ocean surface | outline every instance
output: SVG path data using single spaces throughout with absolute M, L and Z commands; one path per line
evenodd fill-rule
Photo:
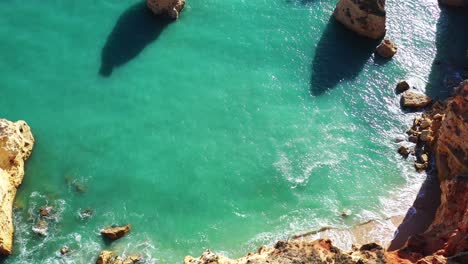
M 0 116 L 12 120 L 25 119 L 31 126 L 37 142 L 26 168 L 26 175 L 15 204 L 15 253 L 0 263 L 93 263 L 101 249 L 112 249 L 118 254 L 142 253 L 146 263 L 181 263 L 184 255 L 198 256 L 207 248 L 236 258 L 262 245 L 325 226 L 347 228 L 365 221 L 405 214 L 426 175 L 414 172 L 411 160 L 405 161 L 398 156 L 396 138 L 401 138 L 413 115 L 401 111 L 394 87 L 399 80 L 406 79 L 421 92 L 427 89 L 437 53 L 437 34 L 441 12 L 436 0 L 387 1 L 388 34 L 400 47 L 394 60 L 386 61 L 375 57 L 373 51 L 377 43 L 354 35 L 331 19 L 336 0 L 189 0 L 179 20 L 172 23 L 152 16 L 141 1 L 122 0 L 40 1 L 1 0 L 0 5 Z M 111 244 L 101 238 L 99 230 L 109 225 L 132 224 L 131 234 Z M 38 208 L 44 205 L 54 206 L 47 236 L 41 237 L 31 229 L 38 220 Z M 66 244 L 72 252 L 63 258 L 57 251 Z M 89 219 L 79 214 L 85 208 L 94 211 Z M 348 218 L 340 217 L 343 211 L 352 212 Z

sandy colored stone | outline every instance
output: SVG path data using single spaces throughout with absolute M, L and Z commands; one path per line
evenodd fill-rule
M 105 237 L 111 240 L 116 240 L 124 236 L 128 233 L 129 233 L 131 229 L 131 225 L 128 224 L 123 226 L 110 227 L 104 228 L 105 229 L 101 230 L 101 234 Z
M 0 254 L 8 255 L 12 253 L 13 245 L 13 235 L 14 231 L 13 222 L 13 214 L 12 209 L 17 189 L 22 182 L 24 174 L 24 161 L 30 156 L 34 143 L 34 139 L 29 126 L 23 121 L 12 122 L 4 119 L 0 119 Z
M 157 15 L 166 15 L 174 19 L 178 18 L 180 13 L 183 9 L 185 5 L 185 0 L 147 0 L 147 5 L 152 12 Z
M 384 58 L 391 58 L 396 54 L 398 49 L 395 43 L 391 41 L 392 40 L 386 38 L 378 45 L 376 49 L 376 53 L 380 56 Z M 410 88 L 406 89 L 407 90 Z
M 321 239 L 314 241 L 278 241 L 273 247 L 265 246 L 260 247 L 257 252 L 249 253 L 244 257 L 234 260 L 212 252 L 209 250 L 205 251 L 200 257 L 196 258 L 189 256 L 185 257 L 184 264 L 258 264 L 262 263 L 279 264 L 308 263 L 327 263 L 331 264 L 346 263 L 361 263 L 365 264 L 376 263 L 384 263 L 385 259 L 382 248 L 383 247 L 372 245 L 363 246 L 362 250 L 356 249 L 351 252 L 344 252 L 332 245 L 331 240 L 327 239 Z
M 401 98 L 401 106 L 405 108 L 413 109 L 415 110 L 423 108 L 429 105 L 432 101 L 432 99 L 428 96 L 424 94 L 416 92 L 411 91 L 407 91 L 405 92 L 404 92 Z
M 385 36 L 386 30 L 386 21 L 385 0 L 340 0 L 336 6 L 334 13 L 334 17 L 346 27 L 360 35 L 374 39 L 379 39 Z
M 113 253 L 112 251 L 104 250 L 105 251 L 101 251 L 96 262 L 96 264 L 108 264 L 110 261 L 113 255 Z

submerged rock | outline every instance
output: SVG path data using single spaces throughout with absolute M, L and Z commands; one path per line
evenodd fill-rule
M 29 126 L 23 121 L 12 122 L 4 119 L 0 119 L 0 254 L 8 255 L 12 253 L 13 245 L 13 204 L 17 189 L 22 182 L 24 174 L 24 162 L 31 154 L 34 143 L 34 139 Z
M 385 0 L 340 0 L 337 5 L 334 11 L 334 17 L 345 26 L 351 30 L 363 36 L 375 39 L 379 39 L 385 36 L 386 30 L 386 21 Z
M 171 18 L 174 19 L 178 19 L 180 13 L 183 9 L 185 5 L 185 0 L 147 0 L 147 5 L 152 12 L 157 15 L 166 15 Z
M 46 217 L 50 216 L 50 215 L 53 211 L 53 207 L 49 206 L 44 206 L 39 209 L 39 213 L 41 217 Z
M 432 99 L 428 96 L 424 94 L 411 91 L 408 91 L 404 92 L 401 98 L 401 106 L 405 108 L 408 108 L 413 110 L 417 110 L 428 106 L 432 101 Z
M 62 255 L 66 255 L 67 254 L 71 251 L 70 250 L 67 246 L 63 246 L 60 250 L 60 252 Z
M 392 40 L 386 38 L 378 45 L 376 49 L 376 53 L 380 56 L 384 58 L 391 58 L 396 54 L 398 49 L 395 43 L 391 41 Z
M 101 234 L 105 237 L 111 240 L 115 240 L 119 239 L 129 233 L 131 229 L 131 225 L 127 224 L 128 225 L 112 227 L 104 228 L 105 229 L 101 230 Z
M 47 236 L 48 232 L 48 222 L 45 220 L 42 219 L 38 220 L 32 229 L 34 233 L 38 234 L 42 236 Z

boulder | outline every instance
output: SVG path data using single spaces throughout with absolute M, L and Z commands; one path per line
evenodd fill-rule
M 101 251 L 96 262 L 96 264 L 108 264 L 110 261 L 113 255 L 113 253 L 112 251 L 104 250 L 105 251 Z
M 426 107 L 432 102 L 432 99 L 428 96 L 424 94 L 411 91 L 407 91 L 405 92 L 404 92 L 401 98 L 401 105 L 402 107 L 411 109 L 416 110 Z
M 105 228 L 102 230 L 101 231 L 101 235 L 111 240 L 115 240 L 119 239 L 129 233 L 131 229 L 131 225 L 128 224 L 123 226 L 118 226 Z
M 8 255 L 12 253 L 13 245 L 13 234 L 14 230 L 13 223 L 13 204 L 17 190 L 22 182 L 24 174 L 24 162 L 31 154 L 34 143 L 34 139 L 29 126 L 23 121 L 12 122 L 4 119 L 0 119 L 0 254 Z
M 409 86 L 408 82 L 404 81 L 400 81 L 397 85 L 395 90 L 398 94 L 410 89 L 410 84 Z
M 380 56 L 384 58 L 392 58 L 397 52 L 397 48 L 396 44 L 389 39 L 386 38 L 378 45 L 376 49 L 376 53 Z M 410 88 L 406 89 L 407 90 Z
M 60 252 L 62 255 L 66 255 L 67 254 L 71 251 L 70 250 L 67 246 L 63 246 L 60 250 Z
M 183 9 L 185 5 L 185 0 L 147 0 L 147 5 L 150 10 L 155 14 L 158 15 L 165 15 L 173 19 L 177 19 L 178 18 L 180 13 Z
M 385 0 L 340 0 L 336 6 L 334 13 L 334 17 L 346 27 L 360 35 L 374 39 L 379 39 L 385 36 L 386 30 L 386 21 Z
M 407 158 L 409 156 L 410 152 L 409 148 L 404 146 L 400 146 L 399 150 L 398 148 L 398 153 L 405 158 Z

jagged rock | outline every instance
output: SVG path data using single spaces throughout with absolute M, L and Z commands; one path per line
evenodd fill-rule
M 348 28 L 361 35 L 367 37 L 374 39 L 379 39 L 385 36 L 386 30 L 386 21 L 385 0 L 340 0 L 337 5 L 334 11 L 334 17 L 340 22 Z
M 54 207 L 48 206 L 44 206 L 40 208 L 39 209 L 39 213 L 41 217 L 46 217 L 50 216 L 51 212 L 52 214 L 53 208 Z
M 400 146 L 399 150 L 398 148 L 398 153 L 405 158 L 407 158 L 408 157 L 410 153 L 409 148 L 404 146 Z
M 418 171 L 422 171 L 427 169 L 428 165 L 427 163 L 423 163 L 415 162 L 415 169 Z
M 428 163 L 429 162 L 429 158 L 428 154 L 424 153 L 425 154 L 421 154 L 421 156 L 419 158 L 420 162 L 424 163 Z
M 257 252 L 248 254 L 244 257 L 234 260 L 216 254 L 208 250 L 203 253 L 199 258 L 194 258 L 190 256 L 185 257 L 184 264 L 258 264 L 262 263 L 281 264 L 306 263 L 337 263 L 361 263 L 365 264 L 376 263 L 385 263 L 385 257 L 382 248 L 374 247 L 370 250 L 363 249 L 363 251 L 356 250 L 352 252 L 346 253 L 333 246 L 329 239 L 321 239 L 314 241 L 278 241 L 273 247 L 263 246 L 259 248 Z
M 431 120 L 427 118 L 423 119 L 420 123 L 420 125 L 419 125 L 421 129 L 425 129 L 430 128 L 432 124 L 432 120 Z
M 384 58 L 392 58 L 397 52 L 397 48 L 396 44 L 389 39 L 386 38 L 378 45 L 376 49 L 376 53 L 380 56 Z
M 166 15 L 173 19 L 177 19 L 178 18 L 180 13 L 183 9 L 185 5 L 185 0 L 147 0 L 147 5 L 152 12 L 157 15 Z
M 112 251 L 104 250 L 105 251 L 101 251 L 96 262 L 96 264 L 108 264 L 110 261 L 113 255 L 113 253 Z
M 34 143 L 34 139 L 29 126 L 23 121 L 12 122 L 4 119 L 0 119 L 0 254 L 10 255 L 13 248 L 13 204 L 17 189 L 22 182 L 24 174 L 24 162 L 31 154 Z
M 401 98 L 401 103 L 402 107 L 411 109 L 415 110 L 423 108 L 429 105 L 432 101 L 432 99 L 428 96 L 424 94 L 411 91 L 408 91 L 404 92 Z
M 104 228 L 105 229 L 101 230 L 101 234 L 105 237 L 111 240 L 116 240 L 126 235 L 131 229 L 131 225 L 127 224 L 128 225 L 112 227 Z
M 410 84 L 409 86 L 408 82 L 404 81 L 400 81 L 397 85 L 395 90 L 398 94 L 410 89 Z

